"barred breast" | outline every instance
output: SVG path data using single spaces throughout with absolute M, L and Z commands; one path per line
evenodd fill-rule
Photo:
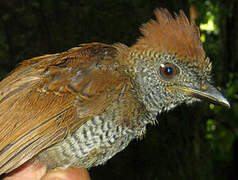
M 121 126 L 115 123 L 116 121 L 115 113 L 105 113 L 89 120 L 73 133 L 67 136 L 64 141 L 49 148 L 43 151 L 39 154 L 37 158 L 41 161 L 47 164 L 50 169 L 58 167 L 63 167 L 74 166 L 88 168 L 102 164 L 112 157 L 118 152 L 122 150 L 128 145 L 131 140 L 144 134 L 145 130 L 145 124 L 136 130 L 136 129 Z

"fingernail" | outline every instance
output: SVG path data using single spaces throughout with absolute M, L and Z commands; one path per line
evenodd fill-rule
M 66 173 L 56 172 L 51 172 L 47 174 L 43 179 L 44 180 L 66 180 L 67 178 L 65 174 Z

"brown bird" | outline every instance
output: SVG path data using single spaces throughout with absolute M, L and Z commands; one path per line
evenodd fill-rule
M 142 35 L 132 47 L 117 43 L 112 45 L 98 43 L 82 44 L 65 52 L 37 57 L 24 61 L 4 79 L 0 83 L 0 174 L 10 172 L 32 158 L 47 164 L 48 168 L 65 167 L 72 166 L 88 168 L 102 164 L 126 147 L 131 140 L 142 137 L 146 131 L 146 124 L 155 124 L 157 114 L 169 110 L 183 103 L 189 104 L 204 98 L 229 107 L 229 103 L 216 88 L 211 85 L 211 63 L 206 55 L 201 42 L 198 27 L 187 19 L 183 11 L 173 16 L 164 8 L 155 10 L 156 20 L 152 20 L 141 27 Z

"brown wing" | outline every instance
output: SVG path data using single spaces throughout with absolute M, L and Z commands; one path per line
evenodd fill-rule
M 13 170 L 31 158 L 45 148 L 60 141 L 69 133 L 80 127 L 86 121 L 92 117 L 104 111 L 118 96 L 126 80 L 121 74 L 118 69 L 118 65 L 116 61 L 116 49 L 109 45 L 96 43 L 84 44 L 77 48 L 70 49 L 69 51 L 57 54 L 42 56 L 25 61 L 0 83 L 0 174 Z

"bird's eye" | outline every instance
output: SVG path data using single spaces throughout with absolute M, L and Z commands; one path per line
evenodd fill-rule
M 164 78 L 169 80 L 173 78 L 177 75 L 178 71 L 178 70 L 175 65 L 174 65 L 170 63 L 162 63 L 160 66 L 160 75 Z

